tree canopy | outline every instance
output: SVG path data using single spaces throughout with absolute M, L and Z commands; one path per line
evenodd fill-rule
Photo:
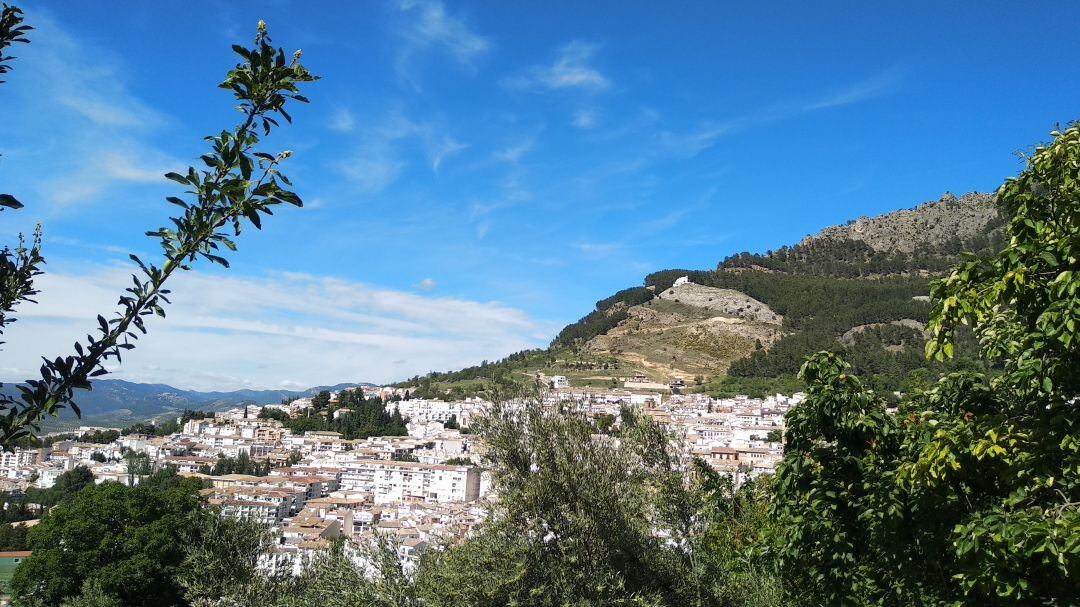
M 198 481 L 182 479 L 169 472 L 160 472 L 132 488 L 113 482 L 87 487 L 44 517 L 28 534 L 28 544 L 33 553 L 17 568 L 11 583 L 12 593 L 28 604 L 57 605 L 82 593 L 85 588 L 93 588 L 119 599 L 123 605 L 178 605 L 182 591 L 173 580 L 184 557 L 185 545 L 196 542 L 202 518 L 213 515 L 201 508 Z
M 998 195 L 1008 214 L 1008 244 L 997 254 L 966 259 L 933 284 L 927 355 L 941 361 L 954 355 L 957 327 L 972 326 L 983 356 L 1001 367 L 1000 373 L 957 372 L 901 403 L 897 415 L 886 414 L 886 403 L 833 354 L 817 354 L 804 365 L 801 374 L 810 387 L 808 399 L 789 413 L 784 462 L 778 467 L 775 512 L 779 522 L 779 553 L 793 596 L 806 605 L 1069 605 L 1080 599 L 1076 576 L 1080 559 L 1080 340 L 1075 339 L 1080 316 L 1080 181 L 1080 129 L 1074 125 L 1031 154 L 1025 172 L 1002 185 Z

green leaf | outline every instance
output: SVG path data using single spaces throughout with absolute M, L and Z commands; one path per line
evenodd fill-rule
M 0 194 L 0 207 L 15 209 L 23 208 L 24 205 L 11 195 L 7 194 Z

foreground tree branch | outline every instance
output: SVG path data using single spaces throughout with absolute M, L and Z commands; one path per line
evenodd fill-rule
M 262 136 L 269 135 L 281 117 L 291 123 L 291 117 L 285 108 L 287 101 L 308 102 L 299 92 L 298 84 L 317 80 L 300 63 L 300 50 L 288 61 L 282 49 L 271 46 L 264 22 L 260 22 L 253 49 L 234 44 L 233 49 L 242 60 L 228 73 L 220 88 L 232 91 L 243 118 L 238 126 L 205 138 L 212 150 L 200 157 L 206 168 L 189 167 L 186 174 L 170 173 L 165 177 L 187 187 L 184 197 L 168 196 L 167 201 L 184 209 L 180 216 L 171 218 L 171 225 L 146 233 L 159 240 L 164 255 L 159 267 L 131 255 L 139 270 L 132 275 L 132 284 L 118 300 L 119 309 L 111 320 L 99 314 L 97 332 L 74 344 L 74 354 L 43 360 L 39 379 L 31 379 L 18 387 L 20 398 L 0 403 L 6 410 L 0 420 L 0 442 L 6 447 L 36 431 L 42 415 L 55 415 L 66 406 L 81 414 L 74 400 L 76 390 L 91 390 L 91 379 L 109 373 L 104 364 L 114 359 L 119 364 L 123 352 L 134 348 L 138 336 L 147 332 L 147 317 L 154 314 L 164 317 L 169 293 L 165 283 L 179 270 L 189 270 L 199 258 L 228 267 L 223 251 L 237 249 L 231 237 L 239 235 L 245 222 L 261 229 L 261 215 L 271 215 L 273 206 L 284 203 L 302 207 L 300 196 L 288 189 L 292 183 L 278 169 L 291 152 L 271 154 L 255 150 Z

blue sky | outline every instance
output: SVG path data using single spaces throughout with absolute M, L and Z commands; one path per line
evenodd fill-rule
M 360 380 L 385 381 L 496 358 L 521 348 L 545 345 L 560 327 L 588 312 L 595 301 L 664 267 L 708 268 L 733 251 L 773 249 L 831 224 L 917 204 L 946 192 L 989 191 L 1021 168 L 1015 152 L 1045 138 L 1054 125 L 1078 117 L 1080 40 L 1071 30 L 1080 14 L 1076 4 L 995 2 L 945 3 L 450 3 L 410 0 L 384 3 L 187 2 L 182 4 L 26 2 L 27 20 L 38 28 L 0 91 L 0 190 L 18 195 L 28 209 L 0 215 L 0 233 L 8 242 L 39 220 L 44 224 L 49 273 L 40 299 L 9 332 L 0 359 L 0 377 L 26 378 L 39 355 L 63 352 L 125 284 L 127 251 L 152 254 L 154 244 L 140 234 L 168 220 L 164 196 L 177 193 L 160 174 L 186 167 L 202 150 L 201 136 L 234 123 L 229 97 L 214 87 L 233 62 L 228 45 L 249 39 L 259 18 L 267 21 L 276 44 L 304 50 L 305 63 L 324 79 L 308 88 L 311 105 L 295 109 L 295 123 L 267 140 L 269 150 L 292 149 L 288 172 L 308 206 L 276 214 L 260 233 L 246 233 L 227 273 L 204 267 L 176 283 L 176 306 L 118 372 L 118 377 L 198 388 L 273 387 Z

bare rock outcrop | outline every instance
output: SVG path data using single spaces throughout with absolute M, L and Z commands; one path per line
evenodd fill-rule
M 998 217 L 998 208 L 994 194 L 968 193 L 958 198 L 950 193 L 946 193 L 938 200 L 923 203 L 911 209 L 897 211 L 874 217 L 861 217 L 843 225 L 829 227 L 814 235 L 806 237 L 800 244 L 808 244 L 820 240 L 861 240 L 877 251 L 899 251 L 911 253 L 919 245 L 939 245 L 956 238 L 966 240 L 985 233 L 987 226 Z

